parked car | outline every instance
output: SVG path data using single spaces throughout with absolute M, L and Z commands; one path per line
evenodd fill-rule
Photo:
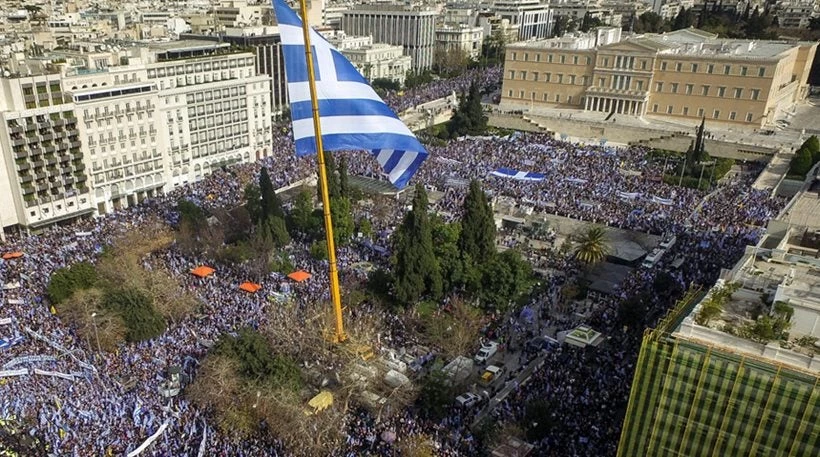
M 499 344 L 496 342 L 489 342 L 483 344 L 474 358 L 475 362 L 480 364 L 485 363 L 498 351 Z
M 558 341 L 552 338 L 544 336 L 540 336 L 530 339 L 526 344 L 526 351 L 532 353 L 542 351 L 548 351 L 553 348 L 558 346 Z
M 481 401 L 481 397 L 471 392 L 468 392 L 463 394 L 456 397 L 456 402 L 460 407 L 467 408 L 471 408 L 477 404 Z
M 493 384 L 496 380 L 500 379 L 504 373 L 504 368 L 499 366 L 493 365 L 488 365 L 485 370 L 481 376 L 480 381 L 483 385 L 489 385 Z

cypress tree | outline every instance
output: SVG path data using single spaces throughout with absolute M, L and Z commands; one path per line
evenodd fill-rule
M 332 199 L 340 196 L 339 179 L 336 170 L 337 170 L 334 157 L 329 151 L 324 151 L 325 168 L 327 172 L 327 177 L 329 197 Z M 321 179 L 318 180 L 317 187 L 317 195 L 320 202 L 322 201 Z
M 352 196 L 349 182 L 347 161 L 345 157 L 342 157 L 339 162 L 338 169 L 338 176 L 339 190 L 340 196 L 347 198 L 351 198 Z
M 495 239 L 496 231 L 493 215 L 485 193 L 477 180 L 471 180 L 469 191 L 464 202 L 464 210 L 461 223 L 462 227 L 458 243 L 462 257 L 467 256 L 478 261 L 484 262 L 496 253 Z
M 412 210 L 407 213 L 402 223 L 394 234 L 395 292 L 396 299 L 403 304 L 413 304 L 426 294 L 436 297 L 440 296 L 442 289 L 442 282 L 438 262 L 436 258 L 433 246 L 431 221 L 427 212 L 428 202 L 426 192 L 421 184 L 416 184 Z
M 263 167 L 260 173 L 259 180 L 259 187 L 261 195 L 261 205 L 259 217 L 259 221 L 265 221 L 270 217 L 278 217 L 284 219 L 284 212 L 281 201 L 275 192 L 275 190 L 269 176 L 267 168 Z

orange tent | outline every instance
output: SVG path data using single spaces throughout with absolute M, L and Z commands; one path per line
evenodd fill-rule
M 207 266 L 200 266 L 190 271 L 192 274 L 201 278 L 207 277 L 215 272 L 216 271 L 212 268 Z
M 289 278 L 297 282 L 302 282 L 310 278 L 311 274 L 303 270 L 299 270 L 294 272 L 293 272 L 288 275 Z
M 18 252 L 12 252 L 4 254 L 2 257 L 5 260 L 14 259 L 22 257 L 24 255 L 22 252 L 16 251 Z
M 239 286 L 239 289 L 250 293 L 254 293 L 258 291 L 258 290 L 262 288 L 262 286 L 258 284 L 250 282 L 245 282 Z

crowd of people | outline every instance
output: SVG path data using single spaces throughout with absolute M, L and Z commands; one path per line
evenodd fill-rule
M 2 252 L 21 251 L 24 256 L 0 262 L 0 336 L 15 343 L 0 350 L 0 419 L 21 424 L 23 433 L 39 440 L 50 455 L 85 456 L 125 455 L 156 432 L 161 435 L 142 455 L 167 456 L 227 456 L 292 455 L 275 436 L 240 440 L 215 429 L 210 414 L 182 396 L 171 401 L 158 394 L 168 366 L 178 366 L 193 378 L 210 345 L 222 335 L 247 326 L 258 327 L 285 313 L 300 312 L 329 297 L 325 263 L 309 256 L 307 246 L 296 241 L 286 250 L 293 265 L 314 275 L 308 281 L 293 284 L 281 275 L 271 275 L 257 294 L 244 294 L 236 288 L 249 277 L 243 266 L 220 265 L 216 275 L 202 279 L 189 274 L 190 269 L 213 259 L 186 255 L 173 247 L 153 254 L 144 267 L 164 269 L 201 303 L 202 312 L 171 324 L 160 337 L 137 344 L 123 344 L 113 353 L 99 352 L 92 341 L 84 341 L 55 314 L 44 293 L 53 271 L 80 261 L 94 262 L 105 246 L 124 233 L 140 229 L 157 219 L 172 227 L 177 222 L 176 203 L 182 197 L 208 209 L 241 205 L 244 186 L 257 179 L 261 166 L 267 166 L 275 188 L 315 175 L 315 158 L 292 158 L 293 141 L 285 127 L 276 139 L 273 154 L 259 163 L 234 165 L 162 196 L 108 215 L 51 228 L 38 235 L 11 235 Z M 552 407 L 553 426 L 548 434 L 536 440 L 542 455 L 614 455 L 639 343 L 635 334 L 618 332 L 617 308 L 619 301 L 644 291 L 674 257 L 686 260 L 672 275 L 683 289 L 693 282 L 709 286 L 721 268 L 732 264 L 747 243 L 755 242 L 762 227 L 786 202 L 750 188 L 749 177 L 741 177 L 709 194 L 656 181 L 661 166 L 649 160 L 642 147 L 610 147 L 566 143 L 541 134 L 519 134 L 508 138 L 468 138 L 429 148 L 430 156 L 414 179 L 442 193 L 433 209 L 456 218 L 465 194 L 464 181 L 480 179 L 491 197 L 506 196 L 536 210 L 638 231 L 679 234 L 674 252 L 653 269 L 636 269 L 611 297 L 601 298 L 585 321 L 611 337 L 605 348 L 590 352 L 559 348 L 491 413 L 500 422 L 521 423 L 531 402 L 546 399 Z M 350 411 L 343 425 L 345 442 L 333 456 L 394 455 L 398 443 L 416 436 L 431 440 L 439 456 L 476 455 L 481 442 L 470 427 L 476 411 L 452 406 L 443 419 L 435 420 L 413 406 L 379 422 L 365 410 Z M 500 78 L 496 69 L 472 71 L 454 80 L 445 80 L 387 99 L 397 111 L 462 90 L 476 77 L 487 87 Z M 564 280 L 579 271 L 570 259 L 555 256 L 550 261 L 565 274 L 544 278 L 550 286 L 529 305 L 538 310 L 536 325 L 573 326 L 577 319 L 548 313 Z M 370 215 L 376 236 L 383 244 L 406 210 L 398 201 Z M 349 266 L 375 260 L 370 251 L 358 244 L 339 249 L 339 265 L 345 275 L 357 275 Z M 373 158 L 365 153 L 346 153 L 350 173 L 383 179 Z M 413 337 L 388 311 L 380 310 L 393 324 L 384 341 L 410 343 Z M 662 315 L 673 298 L 653 293 L 646 324 Z M 489 175 L 500 168 L 540 173 L 543 179 L 527 181 Z M 514 340 L 517 332 L 536 332 L 516 323 L 494 330 L 494 337 Z M 272 306 L 268 296 L 287 291 L 298 305 L 293 308 Z

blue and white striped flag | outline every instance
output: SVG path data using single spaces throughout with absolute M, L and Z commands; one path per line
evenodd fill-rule
M 387 105 L 381 99 L 363 77 L 348 60 L 312 28 L 310 34 L 324 150 L 366 150 L 375 156 L 391 183 L 398 188 L 403 188 L 429 154 L 413 134 Z M 301 19 L 281 0 L 272 0 L 282 40 L 296 152 L 299 156 L 316 153 L 315 135 L 312 118 L 312 111 Z
M 542 181 L 545 179 L 545 175 L 541 173 L 521 171 L 507 168 L 499 168 L 489 173 L 492 175 L 498 177 L 507 178 L 525 181 Z

